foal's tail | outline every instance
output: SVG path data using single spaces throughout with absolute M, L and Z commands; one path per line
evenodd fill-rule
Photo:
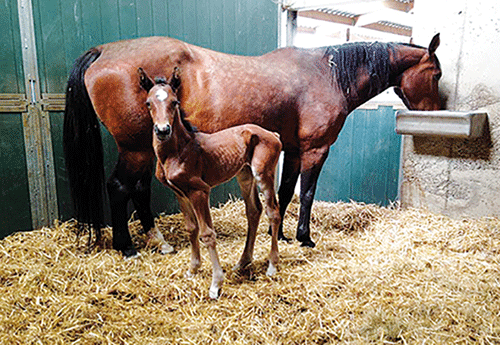
M 99 123 L 84 82 L 85 73 L 91 64 L 98 59 L 101 53 L 98 49 L 92 48 L 76 60 L 69 76 L 66 93 L 66 102 L 64 118 L 63 142 L 66 167 L 69 178 L 70 190 L 74 208 L 74 216 L 80 223 L 86 223 L 95 230 L 96 238 L 98 241 L 101 235 L 100 230 L 104 223 L 103 203 L 104 199 L 104 178 L 103 149 Z

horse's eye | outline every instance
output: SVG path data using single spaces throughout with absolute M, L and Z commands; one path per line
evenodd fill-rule
M 437 73 L 432 77 L 436 80 L 439 80 L 441 77 L 442 76 L 442 72 L 439 72 Z
M 151 107 L 151 103 L 150 102 L 146 102 L 146 105 L 149 110 Z

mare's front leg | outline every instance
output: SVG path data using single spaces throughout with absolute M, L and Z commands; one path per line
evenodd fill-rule
M 218 298 L 220 289 L 224 278 L 224 274 L 222 269 L 216 249 L 216 235 L 213 226 L 209 208 L 209 198 L 210 188 L 205 188 L 192 191 L 189 195 L 189 199 L 193 207 L 198 225 L 200 229 L 200 236 L 201 240 L 207 247 L 209 252 L 209 256 L 213 266 L 212 281 L 209 291 L 210 298 L 214 299 Z
M 310 233 L 310 219 L 312 206 L 320 172 L 329 152 L 329 146 L 317 149 L 312 149 L 303 153 L 301 156 L 302 171 L 301 172 L 300 205 L 300 210 L 299 221 L 297 231 L 297 240 L 301 242 L 301 246 L 314 248 L 316 244 L 311 240 Z

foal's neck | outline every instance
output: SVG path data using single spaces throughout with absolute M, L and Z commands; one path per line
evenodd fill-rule
M 190 143 L 196 140 L 196 133 L 189 131 L 185 126 L 180 116 L 180 112 L 177 113 L 173 120 L 172 125 L 172 133 L 170 139 L 164 142 L 160 142 L 157 150 L 158 158 L 164 162 L 167 158 L 173 157 L 177 157 L 181 154 L 184 149 L 188 148 Z

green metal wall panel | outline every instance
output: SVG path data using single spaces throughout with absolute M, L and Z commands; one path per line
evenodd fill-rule
M 0 112 L 0 234 L 0 238 L 19 230 L 26 230 L 31 228 L 31 215 L 27 173 L 26 157 L 23 133 L 23 122 L 21 113 Z M 23 94 L 25 90 L 22 61 L 22 50 L 19 27 L 19 20 L 16 0 L 7 0 L 0 3 L 0 50 L 0 94 Z
M 21 50 L 21 42 L 19 30 L 19 21 L 17 9 L 17 1 L 13 0 L 7 0 L 0 3 L 0 87 L 0 93 L 24 93 L 24 83 Z
M 376 109 L 357 109 L 348 118 L 337 140 L 330 149 L 329 156 L 320 175 L 315 199 L 327 201 L 354 201 L 387 205 L 396 200 L 398 195 L 398 186 L 400 151 L 400 137 L 395 132 L 395 110 L 391 107 L 380 107 Z
M 22 118 L 20 114 L 0 113 L 0 179 L 1 183 L 0 192 L 0 239 L 14 231 L 31 229 L 31 212 L 29 202 L 30 198 L 29 196 L 25 150 L 23 136 Z
M 68 73 L 75 59 L 90 47 L 107 42 L 144 36 L 158 35 L 174 37 L 193 44 L 224 52 L 251 55 L 261 54 L 277 48 L 278 16 L 278 6 L 270 0 L 245 0 L 235 4 L 234 0 L 107 0 L 78 0 L 70 2 L 63 0 L 33 0 L 35 27 L 42 93 L 64 93 Z M 69 186 L 65 170 L 62 146 L 62 133 L 63 113 L 53 112 L 50 116 L 60 217 L 66 220 L 72 213 Z M 178 211 L 178 206 L 172 192 L 153 178 L 152 207 L 155 213 Z M 106 177 L 110 174 L 116 162 L 117 152 L 113 138 L 103 129 L 103 144 L 105 152 L 105 165 Z M 227 200 L 229 194 L 240 196 L 236 180 L 213 189 L 211 197 L 211 204 L 216 205 Z

